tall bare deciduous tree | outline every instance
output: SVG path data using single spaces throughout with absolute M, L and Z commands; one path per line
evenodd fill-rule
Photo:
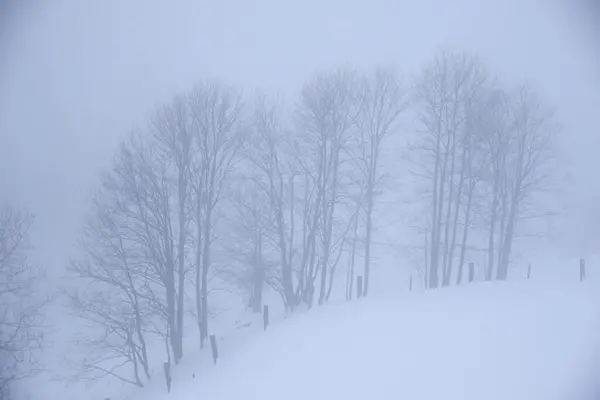
M 459 210 L 462 214 L 462 220 L 456 220 L 452 231 L 460 229 L 462 223 L 462 232 L 460 236 L 460 246 L 458 262 L 457 285 L 461 284 L 464 273 L 464 267 L 469 240 L 469 234 L 476 226 L 475 222 L 482 213 L 482 192 L 481 187 L 484 173 L 489 163 L 489 156 L 486 145 L 486 131 L 490 126 L 483 110 L 487 107 L 484 95 L 482 100 L 469 106 L 466 111 L 465 130 L 462 139 L 461 148 L 462 156 L 460 181 L 461 185 L 459 199 L 463 199 L 459 205 Z M 451 248 L 453 254 L 454 244 Z M 447 278 L 448 282 L 450 278 L 448 274 Z
M 344 160 L 344 149 L 348 146 L 352 128 L 356 122 L 358 107 L 356 88 L 357 88 L 357 76 L 351 71 L 341 69 L 333 73 L 316 75 L 306 83 L 301 92 L 301 99 L 297 112 L 306 154 L 312 166 L 313 176 L 316 193 L 315 203 L 317 212 L 312 216 L 318 221 L 320 236 L 320 288 L 318 301 L 321 305 L 327 298 L 328 274 L 332 274 L 339 258 L 332 256 L 336 240 L 334 227 L 336 220 L 336 209 L 344 182 L 341 181 L 341 165 Z M 345 226 L 340 230 L 348 231 Z M 342 247 L 343 241 L 338 244 Z
M 283 110 L 281 101 L 271 101 L 261 94 L 256 101 L 252 118 L 250 143 L 247 153 L 247 157 L 252 167 L 249 177 L 263 193 L 268 202 L 269 208 L 269 218 L 274 221 L 273 228 L 268 232 L 276 250 L 280 267 L 279 289 L 282 295 L 286 308 L 294 309 L 298 302 L 298 294 L 295 290 L 293 276 L 294 238 L 295 223 L 296 219 L 294 193 L 295 178 L 293 165 L 294 159 L 291 152 L 293 140 L 290 136 L 290 132 L 286 132 L 282 122 Z
M 79 279 L 102 284 L 87 294 L 71 293 L 72 306 L 77 315 L 104 327 L 110 335 L 85 342 L 90 347 L 104 350 L 103 355 L 80 364 L 80 371 L 95 378 L 108 374 L 141 386 L 138 368 L 149 374 L 145 335 L 158 335 L 165 341 L 168 358 L 178 363 L 183 356 L 183 348 L 186 277 L 193 268 L 196 273 L 196 303 L 201 346 L 207 336 L 208 318 L 208 274 L 211 264 L 211 244 L 214 240 L 216 219 L 224 193 L 223 187 L 234 166 L 241 143 L 241 103 L 239 93 L 233 88 L 217 82 L 210 82 L 198 86 L 184 95 L 157 109 L 146 131 L 134 131 L 117 154 L 112 171 L 104 177 L 100 198 L 95 202 L 92 221 L 86 228 L 82 259 L 73 265 L 72 270 Z M 112 369 L 119 359 L 133 366 L 133 378 L 128 378 Z M 110 292 L 112 296 L 103 296 L 100 289 Z
M 360 171 L 353 180 L 357 183 L 354 186 L 358 188 L 357 192 L 348 196 L 350 208 L 354 210 L 349 226 L 349 235 L 348 240 L 350 248 L 348 250 L 348 264 L 346 272 L 346 300 L 352 300 L 353 295 L 356 266 L 358 257 L 365 255 L 361 253 L 365 246 L 365 237 L 364 230 L 366 224 L 364 222 L 364 191 L 365 189 L 364 174 L 358 166 L 356 170 Z M 362 160 L 357 158 L 357 163 L 362 164 Z
M 20 211 L 8 206 L 3 206 L 0 210 L 0 399 L 9 400 L 13 398 L 17 390 L 16 383 L 41 371 L 41 367 L 38 356 L 43 344 L 42 308 L 47 301 L 36 292 L 40 289 L 38 285 L 44 271 L 40 268 L 28 262 L 27 257 L 30 247 L 28 234 L 34 219 L 32 214 Z
M 139 247 L 139 252 L 144 258 L 144 290 L 151 306 L 165 322 L 173 354 L 176 362 L 182 357 L 180 342 L 183 336 L 182 330 L 177 321 L 177 271 L 178 259 L 177 224 L 176 189 L 179 183 L 166 153 L 151 140 L 151 136 L 136 131 L 121 150 L 116 159 L 114 169 L 115 179 L 114 190 L 119 190 L 122 194 L 121 206 L 128 219 L 130 230 L 129 238 L 133 245 Z
M 128 200 L 118 173 L 105 173 L 102 188 L 94 200 L 92 212 L 85 226 L 79 244 L 80 256 L 71 263 L 69 270 L 76 279 L 77 285 L 67 291 L 73 313 L 92 327 L 94 332 L 83 336 L 77 342 L 86 348 L 84 356 L 68 360 L 78 369 L 73 378 L 77 380 L 94 380 L 107 376 L 111 376 L 128 383 L 143 386 L 140 369 L 150 379 L 149 360 L 146 342 L 146 328 L 149 320 L 156 317 L 151 312 L 146 286 L 147 274 L 147 259 L 144 254 L 144 248 L 139 242 L 130 240 L 139 236 L 127 212 L 131 204 Z
M 218 81 L 208 81 L 197 86 L 188 94 L 188 103 L 192 136 L 192 150 L 194 154 L 192 165 L 192 184 L 195 206 L 193 207 L 196 226 L 196 302 L 201 344 L 201 348 L 208 335 L 208 274 L 211 267 L 211 245 L 214 241 L 217 212 L 226 192 L 224 187 L 234 170 L 240 150 L 244 143 L 242 120 L 242 102 L 240 92 L 234 87 Z
M 487 252 L 487 262 L 484 269 L 486 279 L 506 279 L 512 248 L 519 219 L 525 216 L 524 205 L 530 206 L 550 176 L 548 165 L 552 151 L 552 139 L 556 132 L 556 125 L 532 93 L 525 88 L 506 90 L 491 80 L 481 62 L 471 55 L 443 52 L 423 71 L 416 88 L 420 122 L 423 129 L 414 153 L 420 156 L 421 177 L 430 184 L 430 233 L 428 243 L 428 287 L 447 286 L 454 275 L 454 264 L 458 262 L 457 283 L 462 282 L 463 266 L 469 249 Z
M 189 241 L 188 229 L 190 217 L 190 199 L 193 131 L 191 112 L 184 96 L 177 96 L 171 103 L 158 109 L 156 115 L 152 120 L 150 127 L 153 138 L 161 155 L 161 161 L 167 165 L 172 165 L 172 180 L 176 183 L 173 192 L 176 203 L 176 244 L 175 249 L 176 271 L 172 274 L 177 276 L 177 282 L 173 284 L 176 294 L 176 308 L 175 323 L 176 329 L 172 330 L 174 359 L 176 363 L 183 357 L 184 303 L 187 246 Z
M 397 131 L 400 116 L 407 106 L 407 94 L 394 70 L 379 69 L 370 74 L 363 76 L 359 84 L 358 95 L 359 114 L 357 120 L 359 166 L 362 176 L 364 198 L 365 232 L 364 283 L 363 291 L 365 296 L 368 295 L 370 279 L 371 251 L 373 223 L 373 215 L 376 192 L 380 187 L 381 169 L 380 165 L 382 146 L 386 138 Z
M 232 188 L 229 203 L 235 211 L 230 219 L 226 247 L 231 260 L 232 266 L 229 271 L 238 286 L 242 286 L 248 297 L 248 304 L 255 313 L 261 312 L 263 304 L 263 291 L 265 284 L 274 284 L 273 280 L 276 276 L 273 267 L 278 263 L 273 260 L 275 253 L 273 246 L 275 236 L 273 227 L 275 223 L 266 194 L 257 182 L 247 176 L 242 175 L 232 183 L 236 188 Z M 279 289 L 279 285 L 275 285 L 275 289 Z
M 422 135 L 416 148 L 420 151 L 423 170 L 422 175 L 430 180 L 431 188 L 430 227 L 428 281 L 428 287 L 434 288 L 441 284 L 448 285 L 452 272 L 453 258 L 457 235 L 457 229 L 463 196 L 463 190 L 468 160 L 465 144 L 468 143 L 469 127 L 467 123 L 467 111 L 472 103 L 477 101 L 478 95 L 486 81 L 487 75 L 477 59 L 466 54 L 457 54 L 442 52 L 427 66 L 419 78 L 416 87 L 416 101 L 419 106 L 418 117 L 422 127 Z
M 555 121 L 551 112 L 543 106 L 535 94 L 525 86 L 519 86 L 509 93 L 510 118 L 508 122 L 508 136 L 503 143 L 506 150 L 506 157 L 503 161 L 503 169 L 499 170 L 502 196 L 500 218 L 500 229 L 498 241 L 497 268 L 496 279 L 501 280 L 507 279 L 510 260 L 513 244 L 520 219 L 530 215 L 531 207 L 535 208 L 535 201 L 537 195 L 549 188 L 550 180 L 553 171 L 552 164 L 554 153 L 554 139 L 559 130 L 559 126 Z

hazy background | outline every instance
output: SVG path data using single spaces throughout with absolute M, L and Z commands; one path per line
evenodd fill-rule
M 90 193 L 97 186 L 100 169 L 109 167 L 113 151 L 120 138 L 135 124 L 144 124 L 153 107 L 203 77 L 219 77 L 240 85 L 249 93 L 258 88 L 280 92 L 289 97 L 315 69 L 347 65 L 366 67 L 382 64 L 395 65 L 408 73 L 414 72 L 443 45 L 479 53 L 492 69 L 511 80 L 531 82 L 557 110 L 564 127 L 561 146 L 569 190 L 561 204 L 600 208 L 599 156 L 600 142 L 597 119 L 600 108 L 600 65 L 598 20 L 594 18 L 594 1 L 517 0 L 513 1 L 472 0 L 370 1 L 316 1 L 289 2 L 272 0 L 244 1 L 103 1 L 3 2 L 0 28 L 0 173 L 1 200 L 23 205 L 38 215 L 32 238 L 37 249 L 33 257 L 54 272 L 60 271 L 68 256 Z M 568 251 L 579 242 L 563 232 L 578 232 L 588 218 L 573 212 L 574 220 L 562 228 L 561 243 Z

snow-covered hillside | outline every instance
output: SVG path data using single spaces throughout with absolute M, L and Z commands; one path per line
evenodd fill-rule
M 576 268 L 569 267 L 547 279 L 516 280 L 504 283 L 477 283 L 466 286 L 435 291 L 373 295 L 367 299 L 345 303 L 334 303 L 276 321 L 264 333 L 258 321 L 219 338 L 220 359 L 215 367 L 208 352 L 186 358 L 173 374 L 173 391 L 167 396 L 163 377 L 159 376 L 146 388 L 127 398 L 139 400 L 254 399 L 442 399 L 446 400 L 523 399 L 590 399 L 594 390 L 595 373 L 598 369 L 600 321 L 600 292 L 594 279 L 579 284 Z

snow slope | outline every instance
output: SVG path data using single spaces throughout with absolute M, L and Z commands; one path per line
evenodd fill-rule
M 510 400 L 593 399 L 600 356 L 600 289 L 592 280 L 582 283 L 577 282 L 576 271 L 570 270 L 568 279 L 523 280 L 500 283 L 478 283 L 456 288 L 372 297 L 349 303 L 328 304 L 275 323 L 264 333 L 258 323 L 237 330 L 235 334 L 219 340 L 221 358 L 215 367 L 208 353 L 197 359 L 190 357 L 174 373 L 173 391 L 167 396 L 162 376 L 133 397 L 140 400 L 253 399 L 269 400 L 294 399 L 416 399 L 473 400 L 496 399 Z

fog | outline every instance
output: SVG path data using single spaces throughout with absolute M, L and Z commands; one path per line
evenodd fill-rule
M 478 53 L 503 77 L 532 82 L 557 109 L 565 129 L 561 137 L 568 176 L 570 205 L 578 199 L 596 198 L 600 192 L 600 183 L 594 177 L 600 161 L 594 154 L 600 144 L 594 119 L 600 103 L 598 64 L 598 32 L 584 2 L 577 8 L 568 2 L 526 1 L 424 1 L 419 3 L 380 1 L 367 3 L 334 1 L 287 4 L 275 1 L 239 2 L 229 0 L 215 4 L 191 1 L 157 2 L 40 2 L 35 6 L 5 5 L 4 20 L 11 22 L 3 28 L 0 109 L 1 152 L 2 176 L 3 197 L 35 211 L 37 218 L 35 230 L 36 259 L 48 265 L 51 271 L 59 270 L 67 257 L 91 191 L 97 186 L 99 170 L 109 167 L 112 154 L 119 140 L 135 125 L 143 125 L 154 107 L 203 77 L 218 77 L 242 86 L 247 93 L 259 89 L 282 92 L 290 97 L 315 70 L 349 64 L 358 67 L 393 65 L 408 73 L 414 72 L 443 45 Z
M 35 212 L 36 218 L 31 233 L 32 250 L 29 260 L 46 268 L 55 288 L 61 283 L 85 215 L 90 211 L 91 196 L 100 186 L 100 172 L 110 169 L 119 145 L 133 127 L 144 127 L 157 108 L 204 79 L 217 78 L 240 87 L 246 97 L 258 90 L 280 95 L 293 104 L 302 85 L 315 72 L 347 67 L 365 70 L 380 66 L 396 67 L 407 84 L 443 48 L 475 54 L 503 81 L 527 83 L 538 92 L 543 102 L 554 109 L 562 130 L 557 139 L 560 191 L 552 192 L 547 199 L 561 213 L 552 221 L 552 235 L 536 248 L 536 253 L 583 257 L 598 253 L 600 214 L 600 132 L 597 124 L 600 107 L 600 21 L 593 1 L 504 0 L 343 1 L 339 0 L 290 2 L 270 0 L 175 1 L 4 1 L 0 7 L 0 201 Z

